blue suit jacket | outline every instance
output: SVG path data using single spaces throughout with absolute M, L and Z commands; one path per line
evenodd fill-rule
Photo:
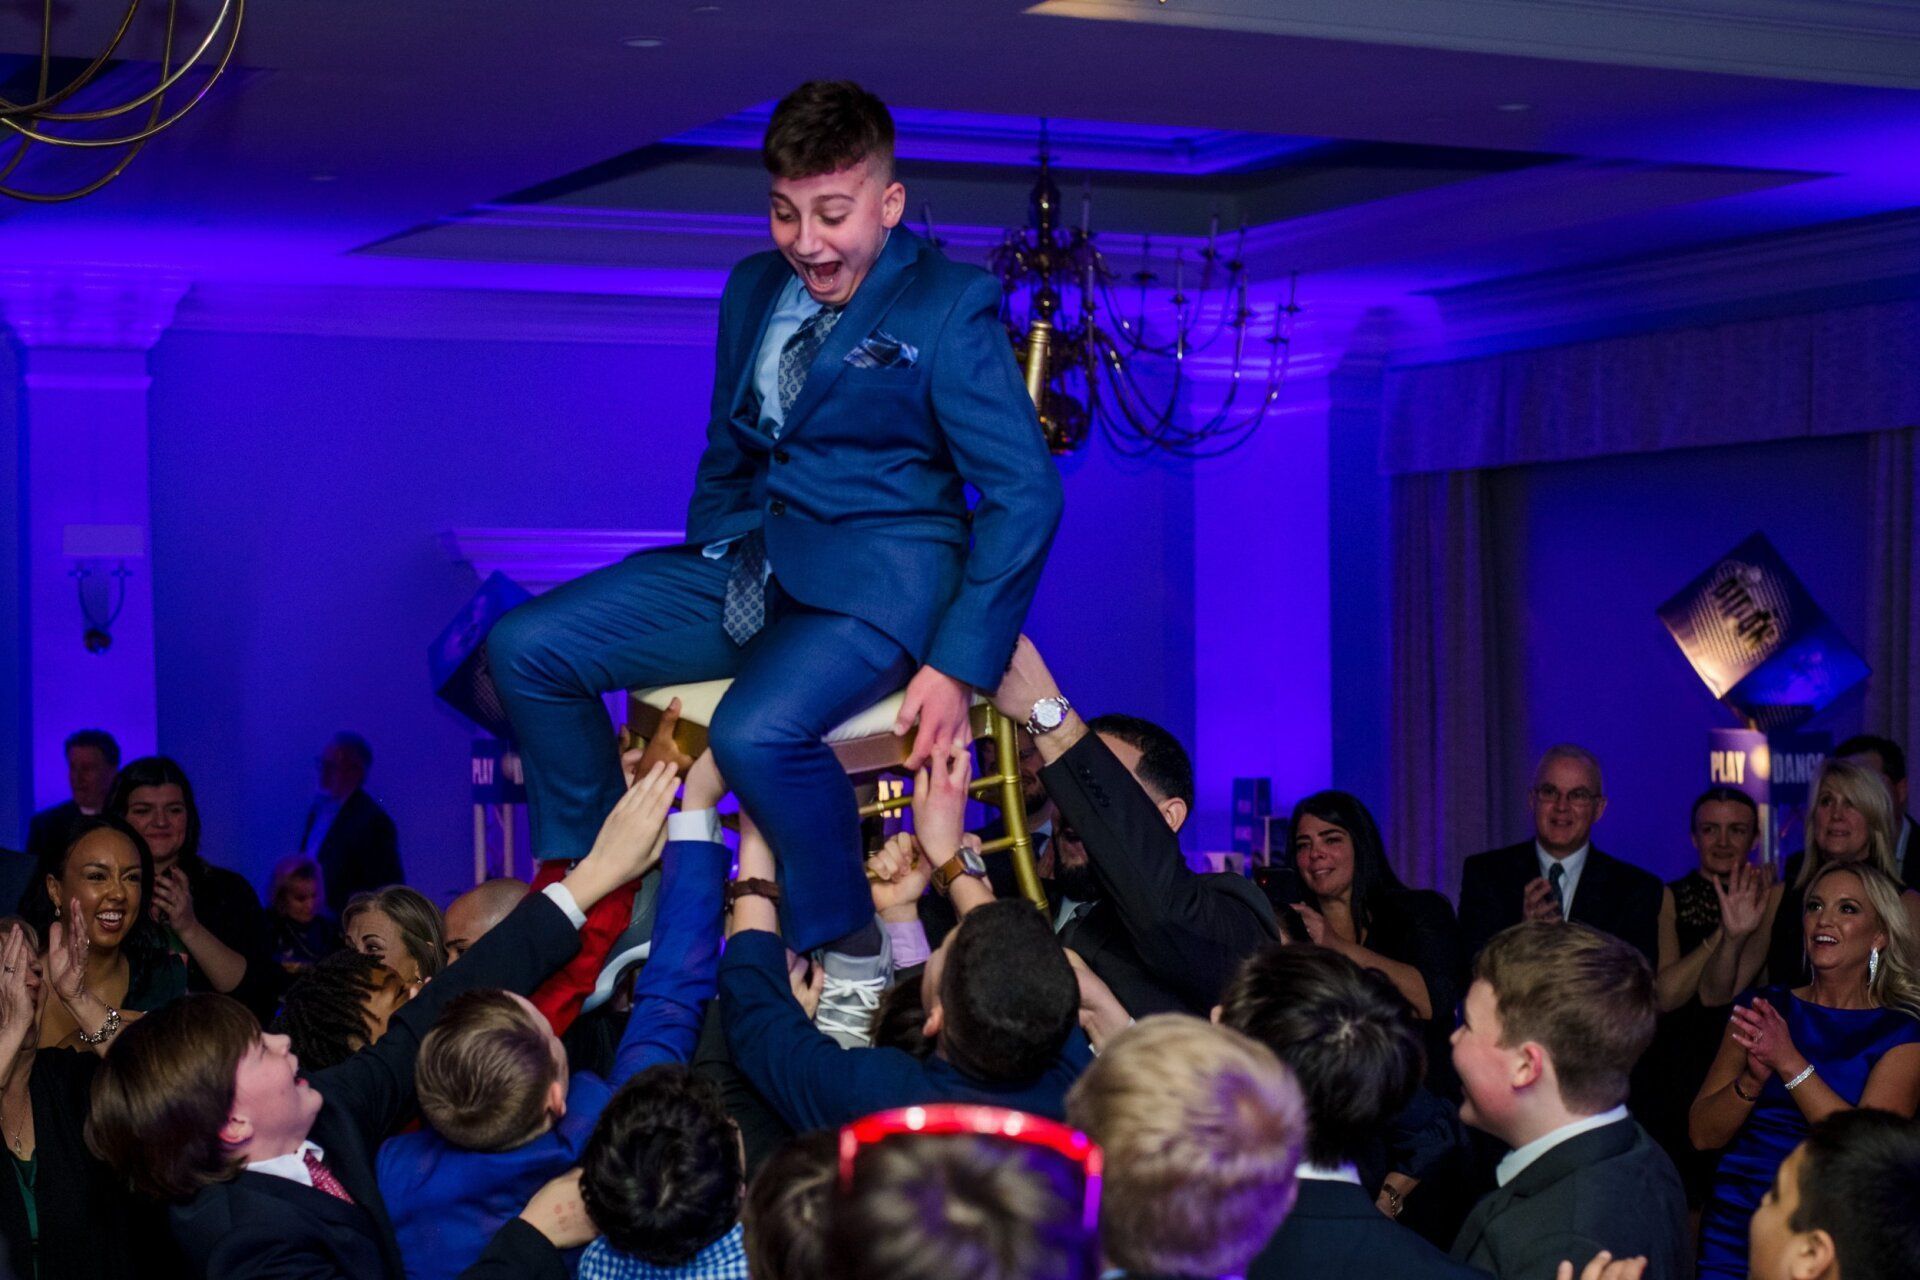
M 570 1078 L 566 1114 L 556 1126 L 517 1148 L 485 1153 L 456 1146 L 429 1128 L 389 1138 L 378 1152 L 377 1173 L 381 1195 L 388 1205 L 408 1280 L 452 1280 L 479 1258 L 492 1237 L 549 1180 L 579 1163 L 593 1130 L 615 1091 L 634 1075 L 656 1064 L 687 1062 L 696 1042 L 706 1006 L 715 991 L 725 882 L 732 855 L 723 844 L 689 841 L 669 843 L 663 858 L 663 881 L 651 955 L 636 981 L 633 1009 L 608 1080 L 583 1072 Z
M 920 662 L 980 688 L 997 687 L 1031 603 L 1062 509 L 1061 487 L 999 314 L 1000 288 L 990 274 L 952 262 L 905 228 L 897 228 L 823 345 L 776 442 L 762 431 L 753 370 L 765 325 L 792 269 L 777 252 L 760 253 L 736 265 L 722 294 L 711 422 L 687 521 L 689 542 L 702 545 L 764 527 L 770 562 L 783 590 L 807 605 L 859 618 L 889 635 Z M 888 363 L 849 364 L 848 357 L 876 335 L 914 350 Z M 970 513 L 965 490 L 970 484 L 980 496 Z

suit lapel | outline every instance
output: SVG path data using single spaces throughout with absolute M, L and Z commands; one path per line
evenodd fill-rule
M 1513 1201 L 1514 1193 L 1511 1187 L 1502 1187 L 1490 1192 L 1478 1202 L 1463 1225 L 1450 1253 L 1453 1259 L 1464 1262 L 1470 1259 L 1481 1242 L 1488 1224 Z
M 846 369 L 845 358 L 867 336 L 915 276 L 912 267 L 921 252 L 921 242 L 903 227 L 895 227 L 883 252 L 823 344 L 790 411 L 784 417 L 782 436 L 796 430 Z
M 301 1212 L 319 1217 L 329 1222 L 364 1233 L 373 1225 L 370 1213 L 363 1204 L 349 1204 L 325 1192 L 290 1179 L 262 1173 L 247 1171 L 240 1174 L 239 1185 L 280 1201 Z
M 757 429 L 756 414 L 749 408 L 755 403 L 752 393 L 753 379 L 761 346 L 781 289 L 793 273 L 783 258 L 776 254 L 750 294 L 746 314 L 752 318 L 753 336 L 742 350 L 731 403 L 733 418 L 749 429 Z
M 1607 907 L 1612 903 L 1612 869 L 1605 854 L 1590 845 L 1587 861 L 1576 889 L 1573 906 L 1568 918 L 1573 922 L 1586 924 L 1610 933 Z

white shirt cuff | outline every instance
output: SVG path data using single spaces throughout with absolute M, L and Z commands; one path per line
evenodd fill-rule
M 584 927 L 587 919 L 585 913 L 581 911 L 572 893 L 563 883 L 555 882 L 544 887 L 542 892 L 563 911 L 577 930 Z
M 668 841 L 688 840 L 715 843 L 722 842 L 722 826 L 718 810 L 714 807 L 700 810 L 675 812 L 668 815 L 666 827 Z

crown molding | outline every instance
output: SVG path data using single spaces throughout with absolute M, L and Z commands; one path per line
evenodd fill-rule
M 1484 282 L 1431 292 L 1438 318 L 1426 332 L 1395 348 L 1396 364 L 1468 358 L 1502 351 L 1586 339 L 1692 314 L 1688 324 L 1717 309 L 1778 299 L 1799 309 L 1848 303 L 1862 289 L 1873 285 L 1901 293 L 1920 288 L 1920 214 L 1901 213 L 1585 268 Z
M 1059 18 L 1103 20 L 1599 63 L 1898 88 L 1920 88 L 1920 7 L 1888 0 L 1455 0 L 1443 5 L 1427 0 L 1296 0 L 1281 6 L 1266 0 L 1185 0 L 1172 6 L 1161 0 L 1042 0 L 1026 12 Z
M 151 348 L 175 317 L 176 310 L 190 283 L 185 277 L 165 272 L 137 272 L 83 266 L 64 267 L 0 268 L 0 315 L 19 341 L 28 348 L 86 348 L 144 352 Z
M 451 561 L 470 565 L 483 581 L 496 571 L 536 594 L 645 550 L 683 544 L 685 533 L 675 530 L 561 529 L 496 527 L 453 529 L 440 534 L 441 547 Z
M 214 283 L 196 286 L 181 303 L 171 328 L 177 331 L 393 339 L 711 347 L 718 314 L 717 287 L 712 297 L 632 294 L 596 294 L 526 290 L 343 285 Z

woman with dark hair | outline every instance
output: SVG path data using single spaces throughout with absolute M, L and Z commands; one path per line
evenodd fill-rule
M 401 884 L 358 894 L 347 902 L 341 921 L 350 948 L 370 956 L 394 970 L 415 993 L 421 985 L 438 975 L 447 966 L 444 921 L 439 909 L 422 894 Z
M 86 1147 L 83 1128 L 90 1109 L 90 1089 L 99 1060 L 96 1054 L 38 1049 L 40 1023 L 48 1009 L 66 1008 L 69 1016 L 103 1029 L 103 1012 L 73 981 L 85 968 L 86 932 L 54 938 L 47 972 L 36 955 L 41 946 L 31 927 L 17 917 L 0 918 L 0 1136 L 4 1141 L 6 1171 L 0 1171 L 0 1236 L 13 1272 L 24 1280 L 115 1280 L 126 1275 L 177 1276 L 181 1269 L 158 1205 L 130 1197 L 125 1186 Z M 140 1264 L 134 1265 L 134 1241 L 139 1240 Z
M 151 756 L 132 761 L 119 771 L 106 811 L 122 818 L 147 841 L 153 859 L 150 913 L 167 950 L 186 966 L 188 989 L 234 995 L 264 1020 L 272 1015 L 283 986 L 280 972 L 273 961 L 273 929 L 251 885 L 239 874 L 211 864 L 200 854 L 201 822 L 192 787 L 182 768 L 169 757 Z
M 152 856 L 143 838 L 118 817 L 102 814 L 83 818 L 70 829 L 67 846 L 43 856 L 36 870 L 42 893 L 23 902 L 22 915 L 44 939 L 57 919 L 84 934 L 87 947 L 81 989 L 115 1015 L 111 1023 L 115 1028 L 132 1014 L 157 1008 L 186 993 L 186 970 L 167 950 L 146 910 L 148 885 L 152 883 Z M 47 1008 L 40 1022 L 40 1048 L 83 1048 L 93 1043 L 63 1001 Z
M 1307 796 L 1293 808 L 1289 828 L 1297 892 L 1277 894 L 1297 900 L 1275 902 L 1289 937 L 1323 946 L 1385 976 L 1408 1002 L 1418 1022 L 1427 1054 L 1427 1088 L 1447 1098 L 1458 1098 L 1448 1043 L 1460 994 L 1461 944 L 1458 925 L 1451 905 L 1440 893 L 1405 887 L 1388 862 L 1378 826 L 1361 800 L 1348 793 L 1329 789 Z M 1284 879 L 1268 891 L 1281 890 Z

